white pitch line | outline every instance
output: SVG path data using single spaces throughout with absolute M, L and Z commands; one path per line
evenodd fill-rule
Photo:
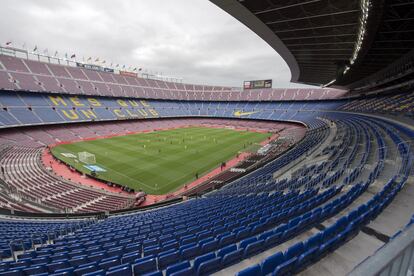
M 146 187 L 147 187 L 152 190 L 157 190 L 153 188 L 154 187 L 149 186 L 142 182 L 136 179 L 130 177 L 126 175 L 112 169 L 109 169 L 104 166 L 100 165 L 101 166 L 109 171 L 111 171 L 121 176 L 137 182 L 142 185 Z

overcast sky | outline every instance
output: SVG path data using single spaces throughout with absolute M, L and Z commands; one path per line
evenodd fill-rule
M 245 26 L 207 0 L 1 0 L 0 19 L 0 44 L 11 41 L 15 47 L 20 47 L 25 43 L 30 51 L 36 44 L 40 52 L 47 48 L 51 55 L 57 50 L 61 55 L 75 53 L 78 59 L 91 57 L 103 59 L 110 63 L 143 68 L 153 72 L 161 72 L 166 75 L 184 78 L 184 82 L 193 83 L 224 85 L 241 87 L 243 80 L 265 79 L 270 78 L 274 80 L 274 87 L 297 87 L 301 85 L 290 83 L 290 71 L 283 59 L 269 46 Z

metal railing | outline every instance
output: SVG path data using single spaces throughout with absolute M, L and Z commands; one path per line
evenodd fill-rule
M 414 223 L 413 223 L 405 229 L 377 251 L 371 256 L 366 259 L 355 268 L 349 275 L 362 276 L 378 275 L 383 276 L 406 276 L 414 274 Z

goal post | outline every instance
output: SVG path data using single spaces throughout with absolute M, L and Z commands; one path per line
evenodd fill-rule
M 94 154 L 87 152 L 78 152 L 78 158 L 80 162 L 87 164 L 94 164 L 96 163 L 96 159 Z

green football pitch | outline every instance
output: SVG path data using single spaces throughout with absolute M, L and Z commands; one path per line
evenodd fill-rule
M 137 190 L 140 189 L 150 194 L 165 194 L 173 191 L 195 179 L 196 173 L 200 176 L 219 166 L 223 162 L 227 161 L 235 157 L 238 152 L 243 152 L 253 148 L 257 148 L 258 143 L 272 135 L 268 133 L 261 133 L 218 128 L 198 127 L 183 128 L 142 133 L 59 145 L 51 149 L 52 153 L 55 157 L 85 173 L 90 174 L 91 170 L 85 167 L 87 165 L 77 160 L 78 152 L 87 152 L 95 155 L 97 170 L 95 170 L 98 178 L 123 185 Z M 106 171 L 99 172 L 100 168 Z

